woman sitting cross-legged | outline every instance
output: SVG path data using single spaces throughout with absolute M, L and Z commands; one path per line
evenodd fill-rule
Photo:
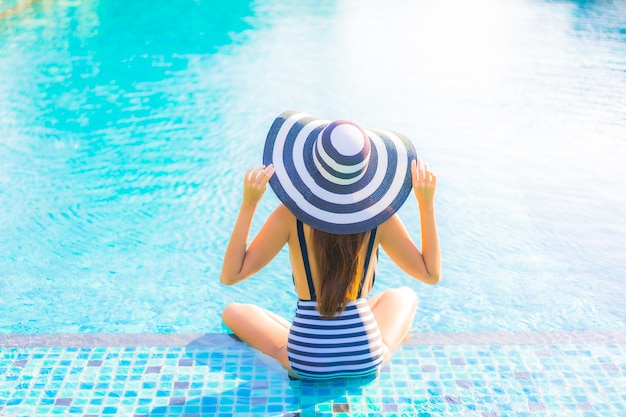
M 265 144 L 264 165 L 249 169 L 245 175 L 243 201 L 225 254 L 220 280 L 227 285 L 235 284 L 255 274 L 271 261 L 284 245 L 288 245 L 294 285 L 298 297 L 296 313 L 292 322 L 255 305 L 234 303 L 227 306 L 223 313 L 223 321 L 239 338 L 277 360 L 293 377 L 313 379 L 370 375 L 377 372 L 381 366 L 407 338 L 418 304 L 416 293 L 408 287 L 390 289 L 367 299 L 373 286 L 379 246 L 407 274 L 425 283 L 437 284 L 441 276 L 440 249 L 435 217 L 434 202 L 436 176 L 417 156 L 412 143 L 401 134 L 383 130 L 365 129 L 350 121 L 325 121 L 306 114 L 289 111 L 280 115 L 272 125 Z M 396 212 L 412 191 L 418 202 L 422 237 L 422 251 L 416 246 Z M 274 210 L 249 246 L 247 242 L 254 213 L 268 182 L 282 203 Z

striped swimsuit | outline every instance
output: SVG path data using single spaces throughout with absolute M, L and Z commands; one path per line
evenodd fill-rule
M 376 372 L 381 365 L 384 347 L 378 326 L 366 300 L 361 295 L 373 248 L 376 233 L 376 229 L 372 230 L 367 250 L 363 276 L 360 283 L 357 300 L 349 302 L 342 313 L 332 318 L 323 318 L 316 309 L 317 305 L 302 223 L 298 221 L 298 236 L 311 300 L 303 300 L 299 299 L 295 316 L 288 337 L 288 358 L 293 371 L 299 376 L 310 379 L 321 379 L 338 377 L 361 376 Z

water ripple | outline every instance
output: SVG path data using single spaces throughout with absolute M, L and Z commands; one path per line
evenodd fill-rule
M 426 331 L 529 331 L 624 327 L 626 316 L 619 295 L 624 293 L 625 198 L 621 190 L 625 172 L 626 66 L 623 19 L 610 3 L 473 2 L 450 8 L 437 2 L 388 5 L 309 4 L 188 2 L 138 11 L 139 4 L 112 0 L 106 4 L 59 1 L 51 8 L 33 8 L 4 20 L 0 33 L 0 257 L 1 328 L 19 332 L 64 332 L 223 331 L 218 314 L 229 301 L 254 301 L 287 318 L 292 314 L 294 298 L 287 255 L 283 252 L 266 270 L 237 287 L 224 289 L 217 280 L 224 250 L 240 203 L 245 168 L 260 163 L 264 137 L 275 115 L 289 107 L 326 117 L 344 117 L 405 132 L 439 174 L 438 205 L 444 262 L 444 282 L 432 289 L 408 278 L 382 255 L 376 290 L 410 284 L 421 296 L 420 314 L 413 327 Z M 400 213 L 413 237 L 420 238 L 416 202 L 408 202 Z M 252 227 L 254 233 L 279 201 L 268 191 Z

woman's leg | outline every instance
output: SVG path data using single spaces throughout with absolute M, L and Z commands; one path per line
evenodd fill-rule
M 371 298 L 368 302 L 378 324 L 381 334 L 384 343 L 388 349 L 390 354 L 394 352 L 397 347 L 408 339 L 408 332 L 412 323 L 418 304 L 418 297 L 412 289 L 407 287 L 402 287 L 388 290 Z
M 277 315 L 255 305 L 249 304 L 232 303 L 226 307 L 222 314 L 222 318 L 224 322 L 237 336 L 250 345 L 263 353 L 272 357 L 278 361 L 281 365 L 289 370 L 291 369 L 287 355 L 287 341 L 291 323 Z

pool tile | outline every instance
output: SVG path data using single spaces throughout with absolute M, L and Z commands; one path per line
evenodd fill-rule
M 289 380 L 283 370 L 243 344 L 234 342 L 216 347 L 140 347 L 44 348 L 0 349 L 0 413 L 10 415 L 50 414 L 111 415 L 310 415 L 349 416 L 372 415 L 472 415 L 481 416 L 504 415 L 623 415 L 626 411 L 626 378 L 623 371 L 626 343 L 544 344 L 531 345 L 501 344 L 405 345 L 375 379 L 334 380 L 314 382 Z

